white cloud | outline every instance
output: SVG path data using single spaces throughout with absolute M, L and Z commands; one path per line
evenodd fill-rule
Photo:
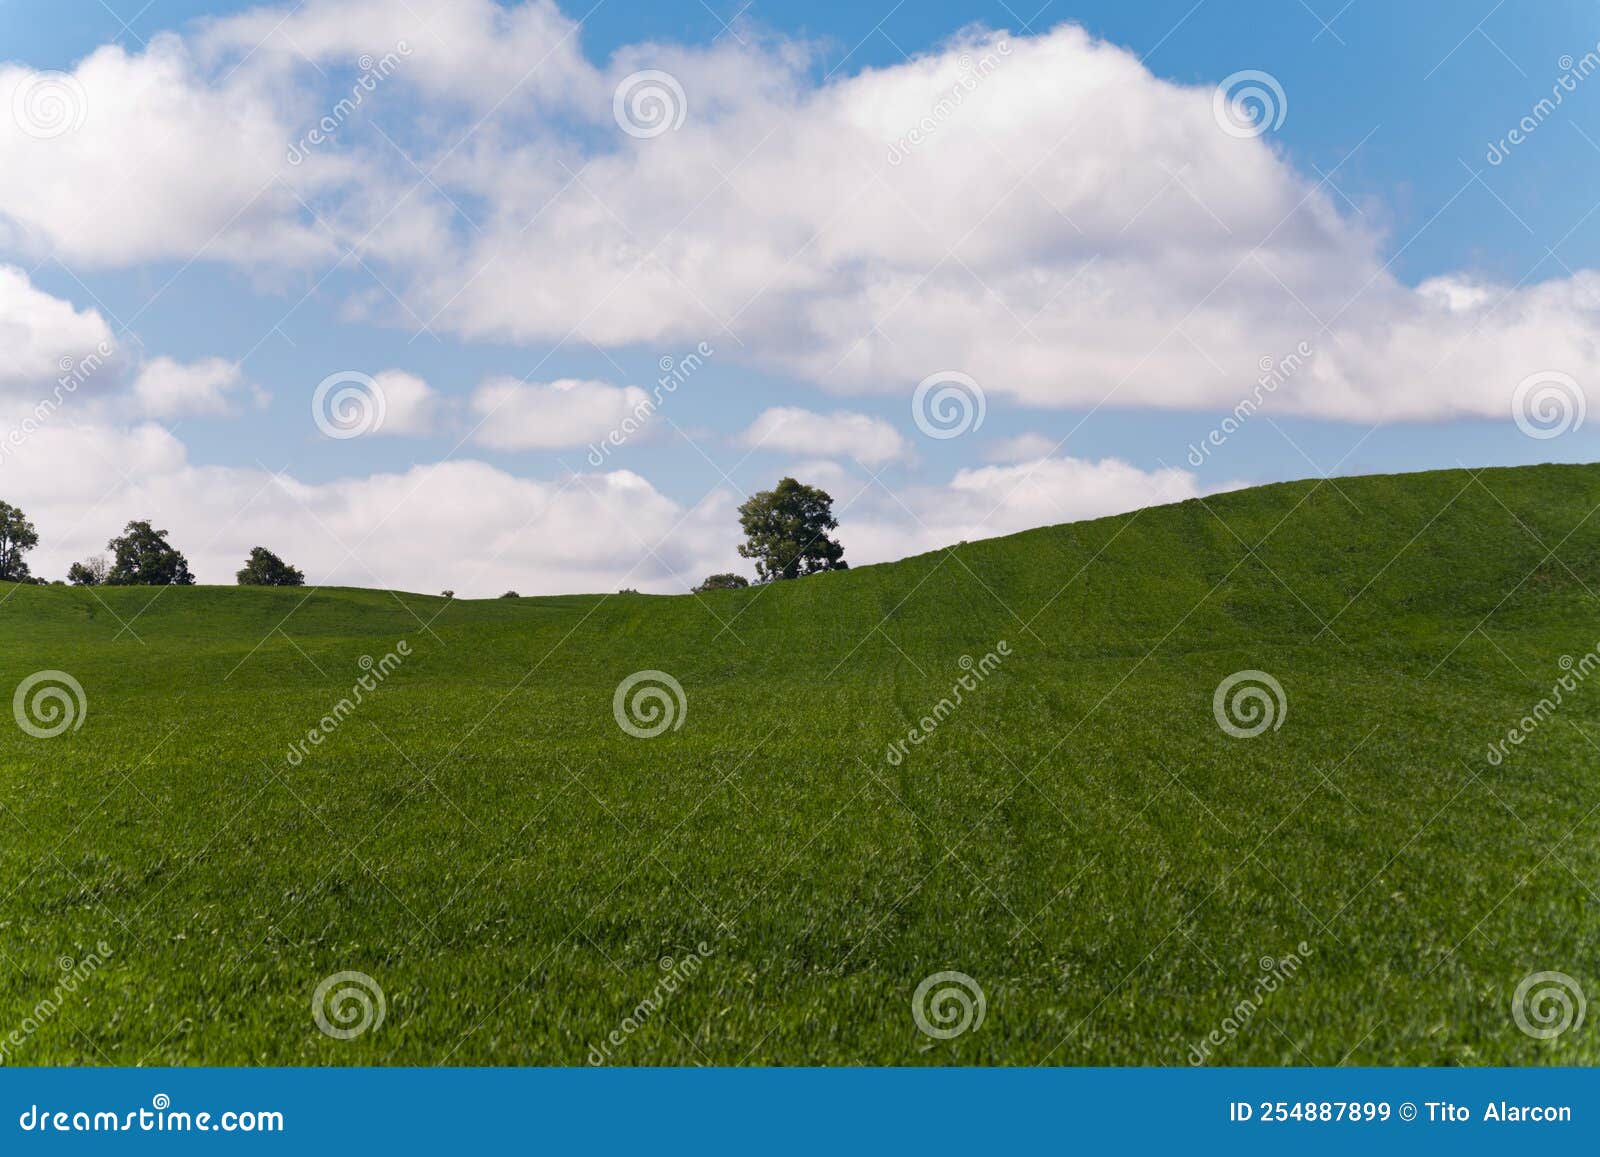
M 756 37 L 701 46 L 627 45 L 600 67 L 582 57 L 576 24 L 545 0 L 502 6 L 487 0 L 318 0 L 219 20 L 188 41 L 163 34 L 138 54 L 106 46 L 76 65 L 82 124 L 45 140 L 0 116 L 0 241 L 97 265 L 170 258 L 322 266 L 353 247 L 405 301 L 395 320 L 414 330 L 419 319 L 473 339 L 686 344 L 731 330 L 744 356 L 841 392 L 901 392 L 940 369 L 970 373 L 991 396 L 1043 407 L 1227 408 L 1251 390 L 1261 363 L 1309 342 L 1317 354 L 1274 394 L 1283 412 L 1353 420 L 1429 420 L 1465 415 L 1507 417 L 1516 383 L 1540 369 L 1572 372 L 1600 408 L 1600 381 L 1587 372 L 1600 339 L 1600 273 L 1514 287 L 1454 275 L 1412 289 L 1386 269 L 1387 238 L 1341 211 L 1323 186 L 1295 170 L 1267 136 L 1240 140 L 1214 123 L 1211 86 L 1158 79 L 1132 54 L 1071 25 L 1030 37 L 971 31 L 937 53 L 818 82 L 804 44 Z M 408 157 L 361 124 L 364 107 L 302 165 L 287 166 L 284 149 L 349 91 L 351 58 L 388 52 L 404 39 L 412 51 L 375 94 Z M 681 129 L 638 140 L 610 124 L 612 87 L 627 73 L 648 66 L 677 77 L 689 104 Z M 37 74 L 0 66 L 0 109 Z M 938 123 L 919 145 L 899 147 L 929 117 Z
M 211 358 L 191 363 L 182 363 L 162 355 L 145 364 L 136 377 L 132 388 L 138 407 L 143 414 L 154 417 L 171 418 L 189 415 L 218 415 L 232 412 L 236 399 L 244 384 L 242 372 L 237 364 L 221 358 Z
M 812 455 L 850 458 L 870 467 L 910 457 L 910 448 L 905 438 L 885 420 L 845 410 L 822 414 L 796 407 L 776 407 L 765 410 L 739 437 L 739 442 L 747 448 Z
M 0 265 L 0 391 L 26 388 L 37 389 L 56 380 L 87 359 L 110 357 L 115 351 L 110 328 L 96 310 L 82 310 L 35 287 L 25 271 L 12 265 Z
M 396 369 L 389 369 L 372 376 L 384 400 L 383 422 L 371 433 L 395 435 L 423 435 L 436 432 L 443 418 L 447 402 L 419 376 Z
M 471 408 L 480 421 L 473 438 L 481 444 L 501 450 L 548 449 L 582 446 L 602 439 L 645 408 L 650 400 L 644 390 L 633 386 L 619 387 L 603 382 L 565 379 L 547 383 L 529 383 L 503 376 L 484 382 L 472 393 Z
M 1010 51 L 923 144 L 892 165 L 887 150 L 961 82 L 962 59 L 998 54 L 1001 36 L 976 36 L 931 56 L 814 85 L 797 54 L 720 44 L 714 51 L 660 46 L 651 60 L 680 79 L 690 106 L 682 129 L 656 139 L 585 146 L 576 139 L 489 133 L 453 154 L 440 177 L 449 193 L 493 206 L 483 228 L 432 254 L 406 282 L 414 311 L 471 338 L 539 342 L 574 337 L 601 345 L 692 341 L 729 327 L 752 359 L 839 391 L 902 391 L 939 369 L 968 372 L 992 395 L 1039 406 L 1229 407 L 1253 387 L 1263 358 L 1280 358 L 1307 340 L 1319 356 L 1277 395 L 1284 411 L 1360 421 L 1508 415 L 1515 383 L 1538 368 L 1582 369 L 1600 336 L 1595 273 L 1524 287 L 1478 284 L 1468 293 L 1405 287 L 1384 266 L 1384 237 L 1338 210 L 1326 188 L 1295 171 L 1266 137 L 1241 140 L 1217 128 L 1209 89 L 1156 79 L 1130 54 L 1068 25 L 1042 36 L 1006 38 Z
M 20 505 L 40 529 L 41 543 L 31 560 L 36 575 L 62 576 L 71 562 L 103 551 L 106 540 L 132 518 L 147 518 L 168 529 L 202 582 L 228 583 L 249 548 L 264 544 L 303 569 L 312 583 L 434 591 L 449 587 L 465 597 L 487 597 L 508 588 L 531 594 L 614 589 L 624 585 L 658 592 L 681 592 L 708 573 L 739 569 L 736 496 L 720 488 L 688 508 L 629 470 L 583 473 L 556 479 L 525 478 L 473 459 L 452 460 L 314 483 L 252 467 L 195 466 L 180 439 L 153 422 L 122 428 L 62 410 L 26 428 L 26 437 L 2 445 L 7 500 Z M 798 464 L 794 473 L 833 492 L 848 559 L 855 564 L 886 561 L 968 540 L 1188 498 L 1200 493 L 1194 474 L 1178 469 L 1144 471 L 1120 460 L 1045 459 L 958 471 L 946 484 L 899 487 L 894 494 L 831 458 Z M 16 400 L 0 412 L 0 429 L 12 428 L 29 403 Z
M 1114 458 L 1093 461 L 1064 457 L 1048 457 L 1029 462 L 959 470 L 947 484 L 904 488 L 891 498 L 874 486 L 843 510 L 836 503 L 840 537 L 853 564 L 889 561 L 923 552 L 1041 526 L 1084 520 L 1197 497 L 1202 494 L 1196 477 L 1186 470 L 1169 468 L 1146 471 Z M 841 487 L 834 496 L 855 492 Z
M 231 58 L 244 54 L 270 73 L 308 61 L 338 69 L 364 57 L 380 60 L 391 52 L 402 62 L 395 68 L 431 99 L 459 101 L 480 114 L 501 108 L 519 117 L 600 105 L 609 117 L 610 89 L 602 89 L 599 72 L 582 57 L 579 25 L 547 0 L 505 6 L 486 0 L 312 0 L 289 9 L 265 7 L 213 22 L 200 37 L 207 56 Z
M 280 181 L 293 122 L 287 108 L 298 99 L 292 89 L 254 90 L 240 80 L 213 80 L 198 71 L 183 40 L 164 33 L 135 55 L 115 46 L 102 47 L 80 62 L 66 82 L 18 65 L 0 65 L 0 109 L 35 107 L 34 115 L 0 116 L 0 240 L 41 254 L 53 252 L 78 265 L 122 265 L 154 259 L 203 257 L 247 262 L 298 262 L 338 255 L 331 240 L 306 215 L 294 189 Z M 325 176 L 358 179 L 359 173 L 335 170 L 327 160 L 302 170 L 297 182 L 308 197 Z M 58 135 L 38 135 L 53 117 L 67 117 L 70 127 Z
M 708 573 L 735 568 L 733 498 L 719 491 L 687 510 L 629 471 L 586 474 L 555 481 L 520 478 L 481 462 L 465 460 L 419 465 L 403 471 L 313 484 L 248 468 L 194 465 L 177 438 L 154 424 L 127 429 L 53 421 L 42 426 L 5 460 L 6 499 L 24 508 L 39 530 L 41 543 L 29 558 L 35 574 L 59 578 L 73 561 L 98 553 L 131 518 L 149 518 L 169 532 L 202 583 L 230 583 L 251 546 L 265 545 L 304 570 L 309 583 L 397 588 L 432 593 L 449 587 L 464 597 L 489 597 L 509 588 L 528 594 L 615 590 L 622 584 L 652 591 L 681 592 Z

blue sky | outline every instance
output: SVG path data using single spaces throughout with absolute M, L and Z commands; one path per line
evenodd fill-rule
M 183 93 L 140 118 L 153 123 L 186 100 L 251 101 L 267 136 L 304 126 L 348 89 L 363 34 L 311 4 L 254 21 L 246 4 L 10 1 L 0 7 L 0 46 L 15 88 L 43 69 L 72 73 L 88 106 L 83 128 L 49 141 L 19 139 L 8 161 L 20 185 L 34 165 L 67 188 L 132 186 L 106 203 L 137 244 L 72 231 L 20 191 L 0 203 L 0 263 L 24 271 L 33 290 L 101 318 L 117 341 L 120 374 L 51 418 L 56 438 L 81 427 L 114 440 L 156 424 L 171 443 L 140 443 L 174 472 L 169 489 L 108 477 L 112 498 L 51 512 L 41 555 L 57 566 L 137 515 L 166 519 L 203 538 L 201 581 L 227 581 L 221 558 L 248 539 L 252 507 L 219 532 L 217 509 L 145 509 L 170 493 L 249 491 L 255 477 L 310 488 L 262 519 L 329 580 L 426 588 L 439 578 L 383 538 L 429 497 L 400 487 L 361 567 L 361 481 L 463 460 L 484 464 L 514 506 L 518 479 L 549 500 L 584 463 L 589 438 L 490 438 L 470 432 L 473 393 L 491 378 L 650 387 L 659 361 L 707 341 L 718 352 L 607 465 L 643 479 L 663 518 L 707 521 L 695 546 L 663 560 L 652 528 L 569 568 L 553 541 L 474 560 L 485 588 L 514 581 L 529 589 L 679 588 L 731 554 L 730 500 L 807 465 L 841 498 L 863 492 L 853 557 L 863 561 L 939 545 L 938 534 L 998 532 L 1237 485 L 1317 475 L 1594 458 L 1594 425 L 1532 438 L 1513 419 L 1514 389 L 1526 375 L 1564 374 L 1584 396 L 1595 387 L 1600 319 L 1588 270 L 1600 268 L 1600 78 L 1582 79 L 1496 164 L 1485 156 L 1600 40 L 1600 18 L 1590 4 L 1165 3 L 1115 4 L 604 3 L 564 5 L 549 43 L 572 77 L 497 104 L 428 32 L 313 162 L 284 174 L 295 198 L 269 221 L 224 190 L 178 209 L 91 135 L 171 81 Z M 784 296 L 750 329 L 714 291 L 723 251 L 736 279 L 741 238 L 766 231 L 765 204 L 816 179 L 819 200 L 856 170 L 825 170 L 827 143 L 805 140 L 825 106 L 853 126 L 871 111 L 864 76 L 911 89 L 917 68 L 973 45 L 1043 43 L 1069 24 L 1122 51 L 1139 78 L 1090 95 L 1104 107 L 1078 108 L 1070 74 L 1092 48 L 1064 41 L 1050 60 L 1005 58 L 913 162 L 928 165 L 870 214 L 928 216 L 931 231 L 991 238 L 950 262 L 848 234 L 879 186 L 816 214 L 786 205 L 770 229 L 807 231 L 807 275 L 863 276 L 859 297 L 786 282 L 794 266 L 752 259 L 752 286 L 776 277 Z M 569 319 L 534 286 L 617 274 L 615 252 L 664 230 L 655 210 L 686 221 L 662 276 L 718 320 L 652 316 L 654 298 Z M 307 416 L 317 383 L 341 370 L 425 381 L 432 414 L 386 436 L 329 439 Z M 1239 144 L 1172 140 L 1169 110 L 1244 69 L 1269 73 L 1284 93 L 1281 123 Z M 918 341 L 962 354 L 921 368 L 974 373 L 986 397 L 983 428 L 946 440 L 921 435 L 909 407 Z M 741 434 L 773 407 L 866 417 L 904 440 L 879 454 L 756 446 Z M 680 80 L 689 106 L 684 129 L 644 141 L 619 137 L 607 102 L 616 77 L 657 64 Z M 224 405 L 122 405 L 116 396 L 157 362 L 235 365 Z M 1303 328 L 1315 361 L 1198 465 L 1185 457 L 1252 389 L 1248 365 L 1287 354 Z M 1068 325 L 1019 352 L 1020 337 L 1101 276 L 1115 338 L 1087 351 Z M 587 201 L 529 252 L 516 226 L 546 193 L 535 167 L 571 163 Z M 848 341 L 821 351 L 791 348 L 862 310 L 883 309 L 904 336 L 858 371 Z M 1036 458 L 1126 464 L 1138 478 L 1060 470 L 1036 503 L 1002 510 L 990 527 L 942 513 L 963 497 L 986 509 L 1041 484 Z M 192 165 L 202 186 L 216 169 L 260 163 L 220 138 L 155 162 Z M 1115 122 L 1077 157 L 1045 157 L 1057 116 Z M 537 63 L 543 33 L 483 44 L 485 89 L 507 53 L 512 76 Z M 484 254 L 510 271 L 493 298 L 469 307 L 450 295 Z M 1437 280 L 1486 288 L 1477 320 L 1422 304 Z M 395 203 L 419 218 L 351 260 L 344 251 Z M 1282 226 L 1275 196 L 1312 188 L 1324 219 Z M 964 189 L 993 165 L 1031 174 L 1015 197 Z M 33 487 L 26 445 L 0 463 L 0 497 Z M 1236 254 L 1260 285 L 1209 298 L 1184 283 L 1226 281 Z M 1162 166 L 1144 211 L 1114 174 L 1149 163 Z M 1514 348 L 1482 381 L 1422 381 L 1436 364 L 1479 366 Z M 223 240 L 174 237 L 173 215 L 215 213 Z M 309 221 L 338 236 L 330 252 L 283 257 Z M 83 61 L 110 44 L 134 62 L 108 79 Z M 497 542 L 523 525 L 510 514 L 477 532 Z M 179 80 L 150 63 L 166 52 L 185 59 Z M 1218 236 L 1189 253 L 1190 218 Z M 890 303 L 905 287 L 926 331 Z M 637 192 L 650 179 L 673 189 L 657 203 Z M 1006 156 L 981 156 L 966 133 L 981 134 Z M 610 173 L 610 160 L 638 156 L 632 172 Z M 746 183 L 738 164 L 777 173 Z M 947 207 L 943 183 L 972 194 Z M 913 287 L 920 259 L 938 278 Z M 765 116 L 773 135 L 741 137 Z M 40 384 L 13 390 L 31 405 Z

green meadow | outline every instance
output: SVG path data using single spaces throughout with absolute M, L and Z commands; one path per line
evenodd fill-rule
M 1553 971 L 1600 995 L 1600 674 L 1588 674 L 1600 635 L 1600 466 L 1550 466 L 1288 483 L 1009 536 L 883 565 L 705 596 L 609 595 L 478 600 L 349 589 L 0 587 L 0 696 L 41 670 L 70 674 L 83 697 L 11 704 L 39 735 L 0 719 L 0 1038 L 6 1064 L 1166 1064 L 1591 1064 L 1600 1061 L 1600 1012 L 1554 1037 L 1523 1032 L 1512 1006 L 1524 977 Z M 1283 693 L 1239 701 L 1225 730 L 1213 699 L 1220 682 L 1246 670 L 1269 674 Z M 319 984 L 344 971 L 370 977 L 372 1008 L 312 1009 Z M 667 673 L 683 690 L 621 704 L 638 737 L 618 723 L 617 686 L 641 671 Z M 923 980 L 946 971 L 971 978 L 965 996 L 913 1004 Z M 1560 704 L 1533 713 L 1566 676 Z

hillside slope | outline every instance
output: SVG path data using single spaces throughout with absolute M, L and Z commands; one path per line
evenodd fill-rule
M 7 929 L 0 1024 L 32 1023 L 8 1063 L 1016 1063 L 1595 1063 L 1600 1051 L 1592 1024 L 1544 1041 L 1519 1031 L 1510 1005 L 1525 975 L 1554 970 L 1599 993 L 1600 690 L 1585 683 L 1600 631 L 1600 466 L 1551 466 L 1277 485 L 981 542 L 881 566 L 704 597 L 592 596 L 473 601 L 350 589 L 0 587 L 0 692 L 41 671 L 68 672 L 83 688 L 79 726 L 49 739 L 0 727 L 0 920 Z M 348 1041 L 319 1032 L 310 1004 L 321 980 L 360 971 L 384 994 L 385 1019 Z M 949 1040 L 919 1031 L 912 998 L 926 976 L 962 972 L 984 993 L 984 1020 Z M 1274 727 L 1244 739 L 1219 726 L 1212 700 L 1220 682 L 1241 671 L 1266 672 L 1283 689 Z M 617 685 L 638 671 L 666 672 L 683 688 L 672 728 L 637 739 L 613 715 Z M 1565 674 L 1573 686 L 1496 760 L 1488 755 Z

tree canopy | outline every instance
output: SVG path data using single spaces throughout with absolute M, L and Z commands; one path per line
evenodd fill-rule
M 106 582 L 110 571 L 110 564 L 104 555 L 98 555 L 77 563 L 73 563 L 68 570 L 67 579 L 71 584 L 79 586 L 96 586 Z
M 744 576 L 734 573 L 717 573 L 709 576 L 700 584 L 692 588 L 692 593 L 701 593 L 717 590 L 742 589 L 749 586 L 749 582 Z
M 0 500 L 0 580 L 15 582 L 32 582 L 31 575 L 23 555 L 37 545 L 38 537 L 36 530 L 20 509 Z
M 153 529 L 150 522 L 136 520 L 128 523 L 123 535 L 110 540 L 108 547 L 114 557 L 105 581 L 109 585 L 193 585 L 194 580 L 184 556 L 167 542 L 167 531 Z
M 741 556 L 755 560 L 759 582 L 798 578 L 815 572 L 848 568 L 843 559 L 843 546 L 827 534 L 839 525 L 832 513 L 832 498 L 826 491 L 800 483 L 792 477 L 784 477 L 773 490 L 759 492 L 739 507 L 741 524 L 748 540 L 738 548 Z
M 302 571 L 286 563 L 278 556 L 266 548 L 258 546 L 251 550 L 245 565 L 237 574 L 237 585 L 284 586 L 303 586 L 304 576 Z

